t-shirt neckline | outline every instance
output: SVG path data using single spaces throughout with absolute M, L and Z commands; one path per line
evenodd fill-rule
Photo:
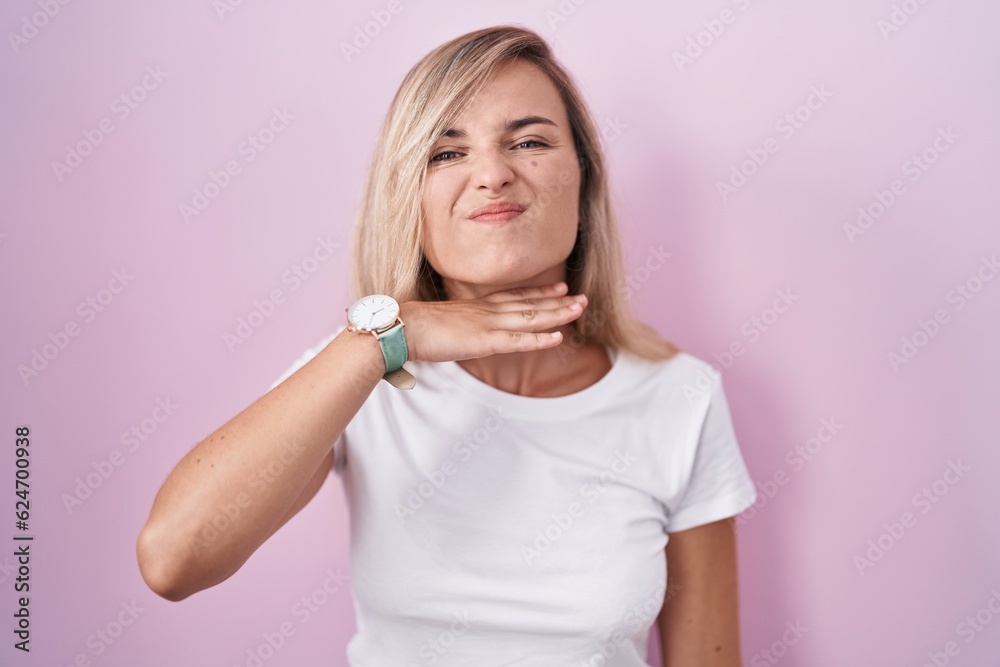
M 626 369 L 627 361 L 622 350 L 609 346 L 604 346 L 611 360 L 611 368 L 596 382 L 574 393 L 555 397 L 533 397 L 520 395 L 501 390 L 481 380 L 460 366 L 457 361 L 440 362 L 433 365 L 460 388 L 477 399 L 491 407 L 497 407 L 510 417 L 536 421 L 556 421 L 585 415 L 604 407 L 608 402 L 608 398 L 616 393 Z

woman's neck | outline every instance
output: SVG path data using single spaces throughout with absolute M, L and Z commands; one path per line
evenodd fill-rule
M 460 366 L 479 380 L 502 391 L 523 396 L 540 397 L 558 397 L 578 392 L 596 383 L 610 370 L 612 363 L 605 346 L 595 343 L 587 343 L 573 347 L 569 326 L 556 328 L 564 332 L 563 341 L 555 347 L 542 350 L 492 355 L 488 357 L 458 361 Z
M 611 368 L 611 361 L 604 346 L 596 343 L 582 343 L 570 323 L 533 333 L 563 332 L 563 341 L 557 346 L 540 350 L 508 353 L 458 361 L 460 366 L 479 380 L 505 392 L 525 396 L 548 397 L 574 393 L 598 381 Z M 565 262 L 530 278 L 516 283 L 497 285 L 473 284 L 444 279 L 443 283 L 449 299 L 477 299 L 502 290 L 553 284 L 566 279 Z

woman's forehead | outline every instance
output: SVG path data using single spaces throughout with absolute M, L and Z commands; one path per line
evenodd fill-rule
M 529 63 L 525 63 L 528 69 L 522 68 L 519 72 L 505 71 L 486 84 L 465 109 L 453 119 L 441 136 L 460 137 L 467 136 L 469 132 L 502 134 L 516 131 L 533 124 L 555 128 L 565 127 L 568 121 L 565 106 L 556 86 L 543 71 Z

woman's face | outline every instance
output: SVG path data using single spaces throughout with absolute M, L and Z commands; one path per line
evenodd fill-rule
M 574 246 L 578 223 L 578 202 L 581 174 L 566 110 L 556 86 L 540 68 L 528 62 L 517 59 L 475 98 L 469 109 L 438 140 L 432 150 L 422 202 L 426 222 L 422 249 L 432 267 L 442 276 L 449 298 L 468 298 L 516 286 L 543 284 L 565 279 L 565 261 Z M 520 214 L 490 215 L 469 218 L 479 209 L 492 204 L 516 204 L 524 209 Z

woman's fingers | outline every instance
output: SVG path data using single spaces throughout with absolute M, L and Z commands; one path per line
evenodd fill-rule
M 584 295 L 566 295 L 567 285 L 562 282 L 556 284 L 500 291 L 480 298 L 438 302 L 407 302 L 400 305 L 400 314 L 406 324 L 405 333 L 410 358 L 416 361 L 444 361 L 483 357 L 491 354 L 542 349 L 555 346 L 562 342 L 561 334 L 553 335 L 545 331 L 567 324 L 580 317 L 588 303 Z
M 584 294 L 575 295 L 555 296 L 535 298 L 526 298 L 518 300 L 504 301 L 495 303 L 493 307 L 499 312 L 503 312 L 527 310 L 555 310 L 577 304 L 584 308 L 588 302 L 587 298 Z
M 536 333 L 516 331 L 505 331 L 495 330 L 488 333 L 487 341 L 490 346 L 490 353 L 495 354 L 515 352 L 533 351 L 556 346 L 562 342 L 562 336 L 560 332 L 546 333 Z
M 495 315 L 496 321 L 495 328 L 515 332 L 521 331 L 528 332 L 534 332 L 568 323 L 578 318 L 583 312 L 587 303 L 585 299 L 578 299 L 574 297 L 568 297 L 551 300 L 547 303 L 527 304 L 520 304 L 504 305 L 502 310 Z

